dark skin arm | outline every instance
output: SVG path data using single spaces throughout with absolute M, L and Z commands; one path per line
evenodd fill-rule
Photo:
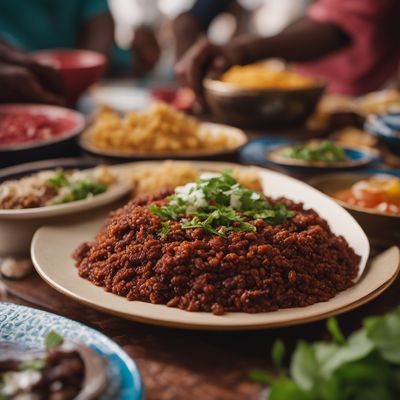
M 13 47 L 0 40 L 0 86 L 2 89 L 0 95 L 0 102 L 33 102 L 63 105 L 65 102 L 61 94 L 62 93 L 61 84 L 58 74 L 53 68 L 36 62 L 31 55 Z M 113 21 L 109 13 L 104 13 L 91 18 L 83 24 L 79 38 L 78 47 L 92 50 L 100 52 L 106 55 L 110 52 L 113 41 L 113 32 L 114 28 Z
M 17 49 L 11 46 L 4 41 L 0 41 L 0 86 L 2 89 L 0 92 L 0 102 L 39 102 L 62 105 L 64 101 L 61 95 L 61 87 L 59 78 L 57 73 L 53 68 L 37 63 L 32 56 Z
M 108 56 L 112 47 L 114 39 L 114 23 L 110 12 L 99 14 L 89 19 L 82 25 L 77 45 L 80 48 L 96 51 Z
M 157 39 L 156 33 L 152 27 L 143 25 L 138 27 L 135 32 L 134 38 L 131 47 L 133 54 L 134 62 L 133 71 L 135 76 L 143 76 L 154 68 L 158 61 L 161 53 L 161 49 Z
M 178 78 L 183 85 L 192 89 L 200 101 L 202 100 L 202 81 L 205 77 L 216 78 L 233 65 L 240 64 L 246 64 L 272 57 L 278 57 L 290 62 L 298 62 L 309 61 L 317 59 L 347 46 L 350 42 L 350 38 L 336 25 L 329 23 L 321 23 L 308 18 L 304 18 L 286 29 L 276 36 L 264 38 L 250 35 L 240 36 L 226 46 L 217 46 L 210 43 L 206 38 L 202 38 L 190 48 L 176 66 L 175 70 Z
M 201 34 L 204 33 L 204 29 L 197 19 L 190 14 L 191 13 L 186 12 L 181 14 L 174 20 L 173 25 L 173 30 L 175 38 L 176 46 L 176 58 L 179 60 L 190 47 L 194 43 L 195 43 Z

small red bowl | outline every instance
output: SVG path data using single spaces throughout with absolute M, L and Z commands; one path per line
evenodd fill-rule
M 107 63 L 107 59 L 103 54 L 96 52 L 87 50 L 65 49 L 56 49 L 52 50 L 45 50 L 34 53 L 34 58 L 40 63 L 51 66 L 57 70 L 61 76 L 64 93 L 68 104 L 74 104 L 78 100 L 79 96 L 93 84 L 101 79 L 105 71 Z

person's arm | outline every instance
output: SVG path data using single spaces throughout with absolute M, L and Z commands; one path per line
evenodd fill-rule
M 51 67 L 37 63 L 30 55 L 10 45 L 4 41 L 0 40 L 0 102 L 37 102 L 62 105 L 65 102 L 61 95 L 61 86 L 59 77 L 56 71 Z
M 283 58 L 288 61 L 304 61 L 313 60 L 345 47 L 350 43 L 350 39 L 342 29 L 334 24 L 318 22 L 306 17 L 286 29 L 276 36 L 264 38 L 251 35 L 242 35 L 235 39 L 228 46 L 218 46 L 214 45 L 204 38 L 200 40 L 190 48 L 176 66 L 175 70 L 178 78 L 184 86 L 191 88 L 200 100 L 202 93 L 202 81 L 205 76 L 216 78 L 232 65 L 239 64 L 246 64 L 271 57 Z
M 107 0 L 84 0 L 81 5 L 80 14 L 81 26 L 78 38 L 77 47 L 90 50 L 96 51 L 109 56 L 114 40 L 114 23 L 108 5 Z
M 90 18 L 82 25 L 78 41 L 78 47 L 81 48 L 96 51 L 106 55 L 110 54 L 114 39 L 114 24 L 110 12 L 100 14 Z
M 199 37 L 202 33 L 206 32 L 213 19 L 226 10 L 236 1 L 234 0 L 197 0 L 190 10 L 179 15 L 173 22 L 173 27 L 176 44 L 176 56 L 178 60 Z
M 287 28 L 277 35 L 265 38 L 258 38 L 253 40 L 239 39 L 232 46 L 239 47 L 242 54 L 242 63 L 249 63 L 269 57 L 279 57 L 291 62 L 300 62 L 313 60 L 324 56 L 340 49 L 346 46 L 350 43 L 350 38 L 341 28 L 333 23 L 323 22 L 316 21 L 306 17 L 291 25 Z

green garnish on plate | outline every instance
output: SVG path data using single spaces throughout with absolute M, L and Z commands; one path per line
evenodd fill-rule
M 276 225 L 294 216 L 294 212 L 290 210 L 282 203 L 271 205 L 264 195 L 241 186 L 232 175 L 231 171 L 224 171 L 219 175 L 208 177 L 200 177 L 197 181 L 175 189 L 174 195 L 168 197 L 168 203 L 160 207 L 153 204 L 149 206 L 150 211 L 164 221 L 179 221 L 183 229 L 203 228 L 208 233 L 224 237 L 228 232 L 237 231 L 254 232 L 257 228 L 247 220 L 262 219 L 269 224 Z M 165 223 L 158 234 L 160 238 L 168 234 L 170 225 Z
M 279 372 L 277 377 L 258 369 L 250 371 L 249 377 L 253 380 L 270 386 L 268 400 L 393 400 L 400 399 L 400 308 L 384 316 L 364 318 L 362 328 L 352 334 L 346 339 L 340 329 L 336 319 L 332 318 L 328 320 L 327 325 L 333 341 L 309 343 L 302 341 L 298 343 L 291 360 L 289 371 L 285 371 L 282 367 L 283 351 L 282 345 L 277 341 L 273 347 L 273 359 Z
M 347 159 L 344 149 L 331 141 L 326 140 L 318 143 L 319 144 L 314 144 L 296 145 L 290 148 L 285 155 L 290 158 L 295 159 L 302 160 L 308 162 L 324 162 L 329 163 L 346 161 Z
M 54 331 L 50 331 L 47 335 L 45 339 L 45 346 L 47 350 L 52 349 L 58 347 L 62 345 L 64 341 L 64 339 L 61 335 Z
M 89 177 L 76 180 L 72 180 L 70 176 L 63 171 L 59 171 L 52 177 L 48 179 L 47 183 L 50 187 L 54 187 L 58 190 L 62 189 L 66 193 L 60 196 L 57 196 L 52 202 L 53 205 L 62 204 L 85 199 L 90 196 L 98 195 L 107 191 L 107 186 L 104 184 L 99 182 L 94 179 Z

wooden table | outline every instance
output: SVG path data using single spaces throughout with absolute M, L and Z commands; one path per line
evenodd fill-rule
M 290 353 L 298 340 L 318 340 L 327 337 L 324 321 L 294 327 L 246 332 L 199 332 L 157 327 L 123 320 L 91 309 L 76 302 L 55 291 L 36 275 L 32 275 L 20 281 L 2 280 L 6 289 L 5 300 L 11 302 L 33 306 L 59 314 L 84 323 L 106 334 L 118 343 L 137 363 L 141 371 L 146 393 L 147 400 L 209 400 L 259 399 L 263 387 L 248 380 L 247 373 L 251 368 L 264 368 L 272 371 L 270 351 L 273 340 L 282 337 Z M 338 318 L 343 330 L 348 333 L 359 327 L 363 317 L 388 312 L 400 304 L 400 278 L 391 287 L 375 300 Z
M 270 351 L 273 341 L 278 338 L 283 339 L 290 354 L 298 340 L 312 341 L 327 337 L 324 321 L 295 327 L 247 332 L 199 332 L 157 327 L 123 320 L 91 309 L 72 300 L 55 291 L 36 275 L 36 273 L 21 281 L 3 280 L 4 300 L 11 302 L 28 305 L 50 311 L 84 323 L 104 333 L 120 344 L 129 355 L 137 362 L 142 374 L 147 400 L 209 400 L 260 399 L 263 388 L 247 379 L 248 371 L 252 368 L 261 368 L 272 370 Z M 386 292 L 370 303 L 339 317 L 339 321 L 345 332 L 349 333 L 360 326 L 363 317 L 374 314 L 381 314 L 391 310 L 400 304 L 400 278 Z

